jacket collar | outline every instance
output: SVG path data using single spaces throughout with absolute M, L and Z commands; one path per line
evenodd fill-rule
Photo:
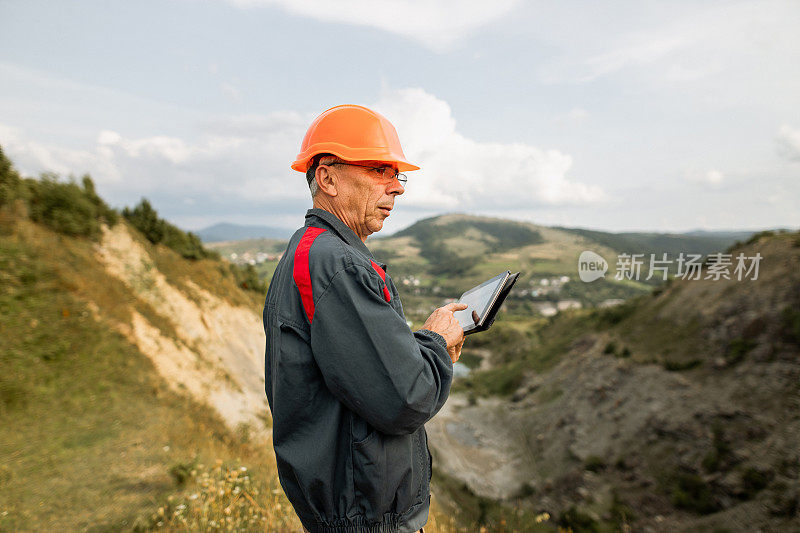
M 307 211 L 306 216 L 306 226 L 310 225 L 310 221 L 315 217 L 321 220 L 325 226 L 327 226 L 334 231 L 349 245 L 355 248 L 364 254 L 370 259 L 374 259 L 373 255 L 361 239 L 356 235 L 354 231 L 345 224 L 337 217 L 333 214 L 325 210 L 318 208 L 312 208 Z M 381 267 L 385 269 L 385 265 Z

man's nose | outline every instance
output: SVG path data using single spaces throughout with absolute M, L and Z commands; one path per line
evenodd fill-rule
M 389 184 L 386 191 L 388 195 L 389 194 L 402 195 L 405 190 L 403 185 L 397 178 L 393 178 Z

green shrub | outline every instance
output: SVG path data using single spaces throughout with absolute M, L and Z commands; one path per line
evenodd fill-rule
M 95 206 L 97 214 L 107 225 L 113 226 L 119 221 L 119 213 L 115 210 L 109 207 L 101 197 L 97 194 L 94 183 L 89 175 L 85 174 L 82 178 L 82 185 L 84 194 L 93 205 Z
M 742 473 L 742 481 L 746 498 L 751 499 L 760 491 L 767 487 L 771 478 L 770 474 L 755 468 L 749 467 Z
M 711 487 L 699 476 L 695 474 L 683 473 L 679 473 L 675 479 L 672 490 L 672 502 L 676 507 L 702 514 L 709 514 L 717 510 L 718 506 L 713 497 Z
M 796 344 L 800 344 L 800 312 L 792 306 L 787 306 L 782 312 L 780 318 L 780 332 L 781 336 L 785 341 Z
M 197 463 L 196 459 L 190 462 L 181 462 L 177 463 L 170 468 L 169 472 L 178 486 L 183 486 L 192 476 Z
M 15 169 L 0 147 L 0 206 L 8 205 L 17 200 L 23 200 L 27 205 L 30 218 L 34 221 L 47 226 L 60 233 L 68 235 L 95 238 L 100 235 L 100 224 L 104 222 L 111 226 L 117 223 L 119 214 L 109 207 L 97 194 L 94 183 L 88 174 L 83 176 L 79 185 L 74 178 L 62 182 L 56 174 L 49 173 L 43 174 L 39 180 L 28 178 L 23 179 Z
M 212 255 L 203 246 L 201 241 L 197 235 L 191 232 L 185 232 L 167 223 L 164 229 L 164 235 L 163 244 L 175 251 L 185 258 L 194 260 L 206 258 Z
M 736 338 L 729 342 L 725 355 L 726 361 L 730 364 L 735 364 L 741 362 L 747 354 L 755 347 L 756 343 L 752 339 Z
M 483 360 L 481 356 L 476 355 L 472 352 L 467 351 L 463 351 L 458 361 L 470 369 L 475 369 L 479 368 Z
M 97 194 L 92 179 L 87 175 L 83 176 L 81 186 L 72 178 L 63 182 L 56 174 L 43 174 L 39 180 L 29 179 L 19 180 L 13 169 L 0 169 L 3 176 L 0 194 L 3 202 L 9 202 L 19 198 L 27 202 L 30 219 L 65 235 L 95 238 L 99 236 L 101 223 L 113 225 L 118 221 L 118 213 L 109 207 Z M 4 163 L 0 157 L 0 167 Z
M 456 389 L 467 389 L 480 396 L 488 396 L 492 395 L 503 396 L 508 396 L 518 389 L 521 384 L 524 377 L 522 364 L 518 361 L 507 365 L 501 366 L 487 370 L 477 370 L 472 372 L 460 382 Z
M 613 341 L 607 343 L 603 351 L 603 354 L 612 355 L 616 357 L 623 358 L 629 358 L 632 354 L 631 350 L 627 347 L 623 347 L 622 351 L 618 351 L 616 343 Z
M 716 424 L 712 430 L 712 446 L 702 460 L 702 465 L 705 470 L 710 473 L 718 471 L 731 455 L 731 448 L 724 436 L 724 432 L 720 424 Z
M 606 463 L 603 458 L 596 456 L 588 456 L 584 464 L 584 468 L 589 471 L 594 472 L 598 472 L 604 470 L 606 467 Z
M 698 359 L 693 359 L 683 362 L 676 361 L 670 360 L 664 360 L 663 365 L 664 369 L 668 371 L 681 371 L 690 370 L 698 367 L 702 365 L 702 361 Z
M 132 210 L 125 206 L 122 212 L 123 216 L 149 241 L 154 244 L 160 243 L 164 238 L 166 222 L 158 217 L 158 213 L 152 207 L 148 200 L 143 198 L 137 206 Z
M 784 482 L 777 482 L 774 486 L 774 491 L 770 498 L 771 500 L 769 508 L 772 515 L 775 516 L 791 518 L 800 515 L 800 491 L 797 489 L 792 489 Z
M 6 205 L 11 203 L 18 198 L 25 198 L 25 184 L 20 176 L 13 166 L 11 162 L 6 156 L 0 145 L 0 206 Z
M 577 532 L 595 532 L 599 531 L 599 526 L 598 522 L 588 515 L 579 510 L 573 505 L 563 512 L 561 514 L 558 520 L 558 525 L 569 530 Z
M 516 497 L 521 498 L 528 498 L 536 494 L 536 489 L 534 485 L 526 481 L 521 486 L 519 490 L 516 495 Z
M 32 193 L 29 201 L 30 217 L 36 222 L 43 224 L 60 233 L 72 236 L 98 237 L 100 230 L 100 225 L 98 209 L 83 189 L 72 180 L 66 183 L 59 182 L 58 176 L 51 174 L 45 174 L 39 181 L 31 182 Z
M 609 510 L 611 523 L 615 528 L 616 531 L 623 531 L 630 530 L 629 523 L 635 519 L 635 516 L 632 510 L 619 496 L 616 492 L 614 492 L 612 502 Z
M 133 209 L 125 207 L 122 214 L 147 240 L 154 244 L 162 244 L 172 249 L 185 258 L 193 260 L 208 258 L 219 258 L 218 254 L 205 249 L 198 236 L 190 232 L 185 232 L 159 217 L 157 212 L 151 205 L 147 199 L 143 198 Z
M 230 271 L 233 275 L 237 285 L 243 289 L 249 290 L 264 294 L 266 293 L 267 287 L 265 282 L 261 280 L 254 266 L 249 264 L 241 265 L 232 264 L 229 264 Z
M 627 301 L 621 304 L 597 310 L 596 316 L 601 326 L 612 326 L 618 324 L 633 314 L 636 308 L 634 304 L 630 301 Z

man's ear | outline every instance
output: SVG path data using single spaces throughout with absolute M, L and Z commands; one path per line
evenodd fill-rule
M 316 169 L 315 178 L 319 189 L 327 195 L 333 197 L 338 196 L 337 181 L 333 174 L 329 170 L 328 166 L 321 165 Z

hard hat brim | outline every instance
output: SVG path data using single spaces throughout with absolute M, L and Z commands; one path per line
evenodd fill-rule
M 329 142 L 316 144 L 304 152 L 298 155 L 296 160 L 292 163 L 291 168 L 302 173 L 307 171 L 314 156 L 321 154 L 329 154 L 334 155 L 345 161 L 357 162 L 358 161 L 377 161 L 396 164 L 399 172 L 419 170 L 420 167 L 410 163 L 402 156 L 386 150 L 377 150 L 373 148 L 352 148 L 336 143 Z

